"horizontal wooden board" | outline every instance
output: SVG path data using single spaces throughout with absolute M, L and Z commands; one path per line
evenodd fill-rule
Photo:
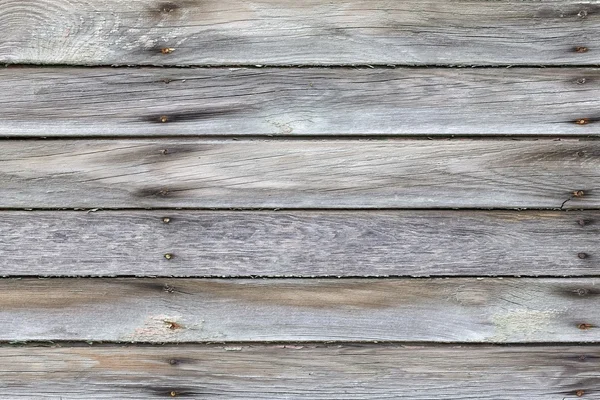
M 89 276 L 149 275 L 154 276 L 289 276 L 345 276 L 510 275 L 568 275 L 573 276 L 600 275 L 597 249 L 600 217 L 599 212 L 451 211 L 289 211 L 269 212 L 185 211 L 37 212 L 0 212 L 0 275 Z
M 0 62 L 17 63 L 150 65 L 327 64 L 538 64 L 598 64 L 597 41 L 600 5 L 597 1 L 554 0 L 541 2 L 533 0 L 476 1 L 470 0 L 448 1 L 422 0 L 355 0 L 339 1 L 311 0 L 296 2 L 288 0 L 133 0 L 125 2 L 117 0 L 5 0 L 0 3 L 1 26 Z
M 465 400 L 470 399 L 526 399 L 537 400 L 560 399 L 596 399 L 600 382 L 600 350 L 599 346 L 515 347 L 404 347 L 392 345 L 301 345 L 226 346 L 94 347 L 38 348 L 0 348 L 0 399 L 19 399 L 60 398 L 65 399 L 163 399 L 172 397 L 214 399 L 353 399 L 357 400 L 393 398 Z
M 562 135 L 600 135 L 600 69 L 588 68 L 567 69 L 547 68 L 491 69 L 406 68 L 392 69 L 335 69 L 319 68 L 297 69 L 204 69 L 16 68 L 0 69 L 0 91 L 12 94 L 0 100 L 3 112 L 0 137 L 47 136 L 111 136 L 258 135 L 294 136 L 311 135 Z
M 539 342 L 598 342 L 600 338 L 600 278 L 529 278 L 375 279 L 119 279 L 29 279 L 0 279 L 0 341 L 48 340 L 150 342 L 154 343 L 212 341 L 224 342 L 259 341 L 369 341 L 530 343 Z
M 19 208 L 140 208 L 163 207 L 238 208 L 572 208 L 598 208 L 600 204 L 600 141 L 569 141 L 451 140 L 441 141 L 411 140 L 355 141 L 351 140 L 317 141 L 185 140 L 98 140 L 2 141 L 0 160 L 0 207 Z

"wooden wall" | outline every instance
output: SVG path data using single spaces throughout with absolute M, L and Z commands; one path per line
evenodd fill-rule
M 201 399 L 600 399 L 600 52 L 600 2 L 563 0 L 334 0 L 0 0 L 0 315 L 0 399 L 155 399 L 179 397 Z

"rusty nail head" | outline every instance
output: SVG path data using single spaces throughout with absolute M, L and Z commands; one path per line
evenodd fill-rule
M 583 259 L 587 258 L 589 256 L 586 253 L 582 252 L 581 252 L 577 254 L 578 258 Z

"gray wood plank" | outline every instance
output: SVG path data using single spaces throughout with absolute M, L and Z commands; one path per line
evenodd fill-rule
M 0 341 L 50 340 L 150 342 L 154 343 L 212 341 L 224 342 L 261 341 L 372 341 L 526 343 L 547 342 L 598 342 L 600 338 L 600 295 L 598 278 L 528 278 L 374 279 L 134 279 L 0 279 Z
M 258 69 L 202 69 L 18 68 L 0 69 L 0 91 L 11 94 L 0 99 L 3 112 L 0 137 L 43 136 L 88 136 L 274 135 L 281 136 L 323 135 L 562 135 L 600 135 L 600 68 L 559 69 L 555 68 L 484 69 L 412 68 L 386 69 L 317 68 L 299 69 L 272 68 Z
M 2 141 L 0 166 L 0 208 L 158 208 L 163 207 L 238 208 L 584 208 L 598 208 L 600 204 L 600 142 L 569 140 L 562 141 L 460 140 L 432 141 L 425 140 L 335 141 L 287 140 L 96 140 Z
M 331 1 L 315 0 L 296 2 L 288 0 L 179 0 L 167 1 L 142 0 L 2 0 L 0 4 L 1 26 L 0 62 L 17 63 L 150 65 L 327 64 L 538 64 L 598 64 L 597 41 L 599 31 L 598 16 L 600 5 L 597 0 L 504 1 L 366 0 Z
M 495 211 L 428 211 L 283 211 L 275 212 L 207 211 L 183 211 L 37 212 L 0 212 L 0 276 L 115 276 L 136 275 L 193 277 L 304 276 L 423 276 L 434 275 L 457 276 L 511 275 L 576 276 L 600 275 L 600 267 L 596 250 L 600 235 L 599 212 Z
M 599 346 L 513 347 L 429 347 L 385 345 L 301 345 L 178 346 L 133 347 L 0 348 L 0 399 L 29 399 L 50 398 L 75 399 L 161 399 L 173 397 L 211 399 L 353 399 L 357 400 L 398 398 L 463 400 L 472 399 L 527 399 L 538 400 L 561 399 L 597 399 L 597 389 L 600 384 L 600 350 Z

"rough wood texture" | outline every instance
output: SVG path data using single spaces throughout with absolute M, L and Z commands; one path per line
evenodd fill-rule
M 299 69 L 205 69 L 9 68 L 0 70 L 0 91 L 12 94 L 0 100 L 3 112 L 0 136 L 82 136 L 275 135 L 283 136 L 314 135 L 484 135 L 491 134 L 524 135 L 600 135 L 600 69 L 531 69 L 333 69 L 321 68 Z
M 569 141 L 454 140 L 439 141 L 417 140 L 355 141 L 349 140 L 323 141 L 147 140 L 59 140 L 55 141 L 3 141 L 0 159 L 0 207 L 23 208 L 130 208 L 134 207 L 283 208 L 594 208 L 600 207 L 600 141 Z
M 497 342 L 595 342 L 600 340 L 600 278 L 510 278 L 402 279 L 265 279 L 196 280 L 192 279 L 6 279 L 0 280 L 0 341 L 45 340 L 163 342 L 229 341 L 354 341 Z
M 600 4 L 597 0 L 583 2 L 566 0 L 534 1 L 507 0 L 503 1 L 367 0 L 332 1 L 318 0 L 295 1 L 290 0 L 139 0 L 2 0 L 0 4 L 1 26 L 0 62 L 17 63 L 40 63 L 144 65 L 333 64 L 506 64 L 598 64 L 597 44 Z M 587 47 L 588 51 L 577 51 L 576 47 Z
M 173 397 L 208 399 L 307 399 L 336 400 L 341 398 L 354 400 L 405 398 L 420 400 L 517 399 L 545 400 L 554 399 L 596 399 L 600 382 L 600 346 L 579 347 L 565 346 L 547 347 L 403 347 L 391 345 L 301 345 L 228 346 L 107 347 L 27 348 L 0 348 L 0 399 L 37 399 L 41 398 L 82 399 L 163 399 Z
M 154 276 L 289 276 L 484 275 L 600 275 L 597 250 L 600 216 L 599 212 L 504 212 L 440 211 L 420 211 L 234 212 L 129 211 L 93 212 L 0 212 L 0 275 L 87 276 L 149 275 Z M 172 255 L 168 261 L 164 254 Z

